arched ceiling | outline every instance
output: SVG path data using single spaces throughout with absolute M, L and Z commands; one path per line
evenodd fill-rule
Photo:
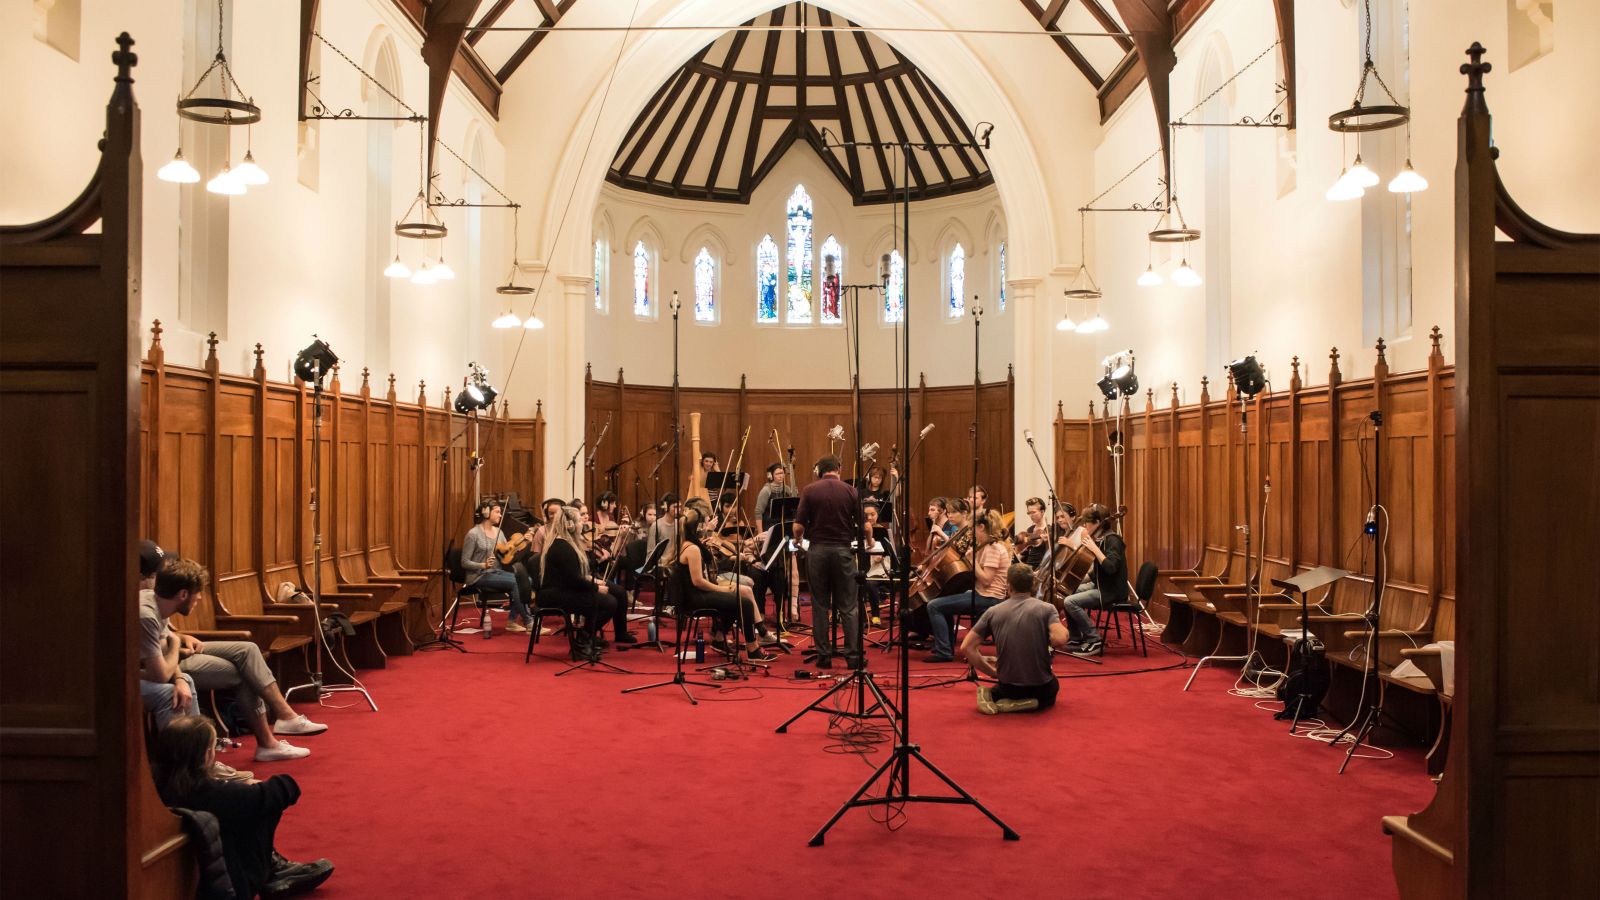
M 894 151 L 880 147 L 827 147 L 836 142 L 972 143 L 973 131 L 926 75 L 880 37 L 864 31 L 831 31 L 829 27 L 856 26 L 808 3 L 790 3 L 772 10 L 715 39 L 664 82 L 634 122 L 613 161 L 607 180 L 628 188 L 689 199 L 744 203 L 770 170 L 797 141 L 812 147 L 857 203 L 885 202 L 895 198 L 901 167 Z M 993 182 L 980 150 L 964 146 L 911 152 L 908 176 L 915 199 L 942 196 L 980 188 Z M 821 26 L 819 31 L 790 30 L 799 25 Z

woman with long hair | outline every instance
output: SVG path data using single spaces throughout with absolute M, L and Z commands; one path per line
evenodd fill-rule
M 620 641 L 625 633 L 625 610 L 601 579 L 592 574 L 581 541 L 581 515 L 577 509 L 569 506 L 560 509 L 548 522 L 549 536 L 544 555 L 538 599 L 540 607 L 560 608 L 570 615 L 583 617 L 584 629 L 569 628 L 571 658 L 575 661 L 598 658 L 601 643 L 598 632 L 602 621 L 619 617 L 623 620 L 618 630 Z
M 953 662 L 953 636 L 950 617 L 957 614 L 978 615 L 1008 598 L 1007 571 L 1013 559 L 1012 549 L 1005 540 L 1001 514 L 994 510 L 989 510 L 973 518 L 974 560 L 974 589 L 940 597 L 929 602 L 927 608 L 933 635 L 932 654 L 924 659 L 928 662 Z
M 755 661 L 770 661 L 777 658 L 761 650 L 757 632 L 771 639 L 776 639 L 765 621 L 749 587 L 715 582 L 708 578 L 706 566 L 709 555 L 703 544 L 704 515 L 699 509 L 692 507 L 685 510 L 680 529 L 681 538 L 673 580 L 677 609 L 683 614 L 703 609 L 715 612 L 714 645 L 721 649 L 726 649 L 725 635 L 740 618 L 748 659 Z
M 244 898 L 285 896 L 313 890 L 333 874 L 333 865 L 326 859 L 294 864 L 274 850 L 274 835 L 285 810 L 298 801 L 301 791 L 292 776 L 277 774 L 262 782 L 229 782 L 212 776 L 217 734 L 209 721 L 199 716 L 177 717 L 156 734 L 151 759 L 152 774 L 164 804 L 211 813 L 218 819 L 226 864 L 237 897 Z

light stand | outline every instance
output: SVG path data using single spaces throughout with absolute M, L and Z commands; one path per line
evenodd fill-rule
M 674 290 L 669 306 L 672 315 L 673 373 L 673 442 L 674 448 L 673 491 L 674 495 L 682 498 L 682 461 L 678 443 L 682 433 L 681 400 L 679 390 L 680 371 L 679 350 L 679 320 L 681 305 L 678 292 Z M 659 510 L 658 518 L 665 514 L 665 510 Z M 658 491 L 655 496 L 658 502 L 661 496 Z
M 322 540 L 320 506 L 320 444 L 322 380 L 327 369 L 339 361 L 327 344 L 314 336 L 314 342 L 296 357 L 295 373 L 313 385 L 313 423 L 309 502 L 313 522 L 312 599 L 314 639 L 313 667 L 307 683 L 295 686 L 284 692 L 286 702 L 297 690 L 310 689 L 320 704 L 322 698 L 335 693 L 347 692 L 360 693 L 375 713 L 377 708 L 369 692 L 352 673 L 346 672 L 353 681 L 348 685 L 327 685 L 324 681 L 322 663 L 324 652 L 332 656 L 331 648 L 326 647 L 326 634 L 321 624 L 322 612 L 321 574 L 322 554 Z
M 833 814 L 809 841 L 810 846 L 823 846 L 828 830 L 851 808 L 879 806 L 891 809 L 910 803 L 960 804 L 972 806 L 1000 828 L 1005 840 L 1019 840 L 1019 835 L 929 761 L 912 741 L 910 728 L 909 651 L 907 632 L 901 628 L 900 643 L 899 703 L 893 710 L 898 715 L 897 740 L 892 752 L 872 774 Z M 901 404 L 902 408 L 902 445 L 911 446 L 910 334 L 909 321 L 909 266 L 905 279 L 901 324 L 902 356 Z M 896 147 L 901 154 L 902 210 L 902 247 L 910 247 L 909 220 L 911 193 L 909 173 L 909 155 L 914 146 L 909 143 L 880 145 L 875 143 L 847 142 L 881 149 L 885 146 Z M 956 796 L 912 794 L 911 764 L 914 759 L 952 790 Z M 897 561 L 902 597 L 909 597 L 911 558 L 908 527 L 902 530 L 902 550 Z M 916 146 L 936 152 L 948 146 L 987 150 L 989 131 L 981 131 L 982 139 L 958 144 L 929 143 Z M 910 469 L 910 464 L 902 477 L 906 480 L 904 521 L 909 523 Z M 887 785 L 883 796 L 864 797 L 868 790 L 887 775 Z
M 1381 410 L 1374 410 L 1369 415 L 1374 434 L 1373 521 L 1374 555 L 1372 604 L 1364 617 L 1368 630 L 1366 653 L 1363 669 L 1362 695 L 1367 699 L 1359 715 L 1329 742 L 1332 747 L 1347 735 L 1353 734 L 1354 738 L 1337 772 L 1342 775 L 1360 745 L 1366 741 L 1383 716 L 1383 693 L 1378 682 L 1377 657 L 1380 641 L 1381 608 L 1386 576 L 1385 542 L 1387 529 L 1386 515 L 1381 506 L 1382 452 L 1382 436 L 1383 415 Z
M 454 638 L 453 620 L 460 601 L 458 592 L 446 605 L 441 592 L 441 618 L 434 637 L 416 646 L 415 651 L 424 651 L 438 649 L 455 649 L 463 653 L 468 652 L 463 642 Z M 453 543 L 448 534 L 447 502 L 446 501 L 450 467 L 449 460 L 450 452 L 457 441 L 466 434 L 468 426 L 464 425 L 462 429 L 453 436 L 440 452 L 441 471 L 439 513 L 440 557 L 441 567 Z M 444 579 L 448 582 L 449 572 L 441 570 Z
M 1240 402 L 1242 443 L 1241 448 L 1243 475 L 1241 479 L 1241 512 L 1244 522 L 1236 527 L 1242 532 L 1244 540 L 1246 629 L 1254 633 L 1248 626 L 1248 619 L 1255 609 L 1256 581 L 1260 574 L 1259 568 L 1252 573 L 1252 533 L 1248 500 L 1250 495 L 1250 446 L 1248 422 L 1249 405 L 1265 385 L 1265 374 L 1253 354 L 1229 364 L 1228 368 L 1233 375 L 1236 394 Z M 1251 660 L 1257 657 L 1252 637 L 1250 646 L 1244 655 L 1209 655 L 1198 660 L 1183 690 L 1188 690 L 1202 666 L 1207 662 L 1240 661 L 1247 669 Z

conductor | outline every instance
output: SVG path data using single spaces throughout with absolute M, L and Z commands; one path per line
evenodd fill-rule
M 793 526 L 793 537 L 797 542 L 808 538 L 807 571 L 812 596 L 813 638 L 818 653 L 817 668 L 830 669 L 835 652 L 831 627 L 835 615 L 843 622 L 846 664 L 851 668 L 859 668 L 863 662 L 856 565 L 851 542 L 862 538 L 862 520 L 858 491 L 839 478 L 840 460 L 832 455 L 820 458 L 816 466 L 819 477 L 801 491 L 800 501 Z

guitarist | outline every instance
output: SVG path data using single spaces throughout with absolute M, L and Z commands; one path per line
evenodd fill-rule
M 512 572 L 500 567 L 495 551 L 504 536 L 500 529 L 504 510 L 498 501 L 484 501 L 475 512 L 477 523 L 467 534 L 463 542 L 461 562 L 467 573 L 465 585 L 477 587 L 481 590 L 508 594 L 510 598 L 510 620 L 507 626 L 507 632 L 526 633 L 532 620 L 523 600 L 518 581 Z
M 1114 519 L 1105 506 L 1097 503 L 1090 505 L 1081 518 L 1079 527 L 1069 539 L 1071 546 L 1087 546 L 1096 559 L 1092 573 L 1064 603 L 1070 636 L 1068 651 L 1084 655 L 1097 655 L 1103 651 L 1103 640 L 1087 611 L 1126 602 L 1128 594 L 1127 571 L 1124 540 L 1113 530 Z

